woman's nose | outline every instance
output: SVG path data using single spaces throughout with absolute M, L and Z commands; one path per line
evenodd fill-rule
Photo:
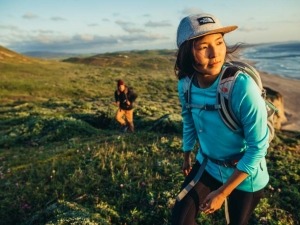
M 212 45 L 209 49 L 209 58 L 215 58 L 217 54 L 217 48 L 213 46 Z

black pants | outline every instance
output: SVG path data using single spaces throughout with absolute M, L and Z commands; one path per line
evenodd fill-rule
M 215 179 L 205 171 L 204 172 L 200 180 L 179 203 L 177 200 L 172 211 L 172 225 L 196 225 L 195 219 L 199 211 L 199 207 L 207 195 L 211 192 L 219 188 L 223 184 Z M 259 202 L 263 195 L 263 189 L 256 192 L 247 192 L 238 190 L 234 190 L 228 197 L 228 205 L 230 221 L 230 225 L 246 225 L 252 213 Z M 199 162 L 196 162 L 192 169 L 191 173 L 186 177 L 182 187 L 182 189 L 193 179 L 200 167 Z

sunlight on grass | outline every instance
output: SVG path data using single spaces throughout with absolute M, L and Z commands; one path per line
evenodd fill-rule
M 182 155 L 180 106 L 178 102 L 176 79 L 173 72 L 174 52 L 167 51 L 147 51 L 105 54 L 83 59 L 85 65 L 78 59 L 71 59 L 66 62 L 29 60 L 25 62 L 0 62 L 0 163 L 0 212 L 1 224 L 91 224 L 138 225 L 169 224 L 171 212 L 177 194 L 184 178 L 181 172 Z M 267 156 L 271 179 L 266 191 L 266 196 L 257 208 L 249 224 L 295 225 L 300 219 L 298 212 L 300 205 L 299 185 L 300 181 L 299 174 L 299 132 L 278 132 Z M 137 132 L 133 134 L 119 133 L 119 127 L 114 118 L 116 109 L 112 104 L 116 81 L 120 77 L 135 89 L 139 96 L 135 105 L 135 124 Z M 198 215 L 197 223 L 208 225 L 225 225 L 224 208 L 212 216 Z

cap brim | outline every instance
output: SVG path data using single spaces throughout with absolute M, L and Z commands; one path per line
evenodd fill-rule
M 228 27 L 224 27 L 217 29 L 206 32 L 203 33 L 192 37 L 187 40 L 190 40 L 200 37 L 211 34 L 221 33 L 226 34 L 224 33 L 228 33 L 237 29 L 239 27 L 237 26 L 226 26 Z

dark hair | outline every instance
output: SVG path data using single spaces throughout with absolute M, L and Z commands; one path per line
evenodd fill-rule
M 194 67 L 195 61 L 193 54 L 193 47 L 195 39 L 191 40 L 189 40 L 183 43 L 179 48 L 176 55 L 176 60 L 174 68 L 175 74 L 176 76 L 179 80 L 187 76 L 191 76 L 196 72 L 197 72 Z M 238 43 L 232 46 L 228 46 L 225 42 L 226 48 L 226 60 L 231 59 L 231 55 L 244 43 Z M 235 57 L 234 55 L 233 58 Z
M 195 62 L 193 54 L 192 55 L 193 49 L 193 45 L 194 41 L 192 40 L 190 40 L 183 43 L 182 43 L 177 52 L 177 56 L 174 68 L 175 74 L 176 75 L 178 79 L 182 79 L 183 77 L 190 76 L 195 72 L 195 70 L 193 66 Z

